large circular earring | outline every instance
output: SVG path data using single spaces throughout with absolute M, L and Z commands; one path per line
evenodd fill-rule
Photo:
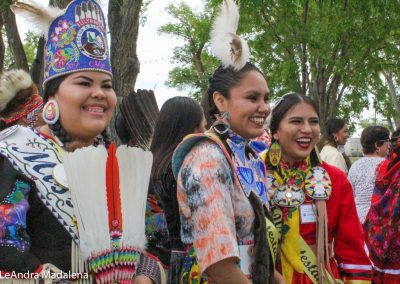
M 56 100 L 52 99 L 51 98 L 44 106 L 42 112 L 42 117 L 44 121 L 45 122 L 50 125 L 51 125 L 55 124 L 58 120 L 60 115 L 60 112 L 58 104 Z
M 212 124 L 211 128 L 213 128 L 215 132 L 216 132 L 221 135 L 222 135 L 228 132 L 230 128 L 230 116 L 229 112 L 224 112 L 221 114 L 217 114 L 215 115 L 216 119 L 214 123 Z

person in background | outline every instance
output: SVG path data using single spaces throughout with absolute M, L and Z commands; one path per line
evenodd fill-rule
M 178 96 L 167 100 L 163 105 L 156 123 L 150 149 L 154 157 L 152 172 L 150 181 L 149 190 L 146 224 L 146 230 L 148 238 L 148 252 L 158 258 L 168 270 L 168 283 L 172 284 L 179 283 L 179 279 L 183 264 L 183 261 L 186 251 L 185 247 L 181 240 L 180 233 L 181 227 L 177 197 L 176 181 L 173 175 L 171 161 L 173 153 L 176 147 L 186 135 L 194 133 L 202 133 L 206 131 L 205 124 L 205 118 L 200 104 L 191 98 Z M 167 232 L 165 225 L 166 218 Z
M 310 97 L 295 93 L 287 93 L 273 107 L 270 129 L 272 136 L 272 143 L 267 153 L 263 154 L 267 169 L 267 187 L 269 191 L 275 225 L 281 229 L 274 243 L 278 243 L 279 255 L 278 266 L 287 284 L 310 283 L 351 283 L 370 283 L 371 273 L 371 265 L 364 249 L 363 231 L 357 215 L 352 188 L 344 173 L 336 167 L 320 160 L 315 148 L 320 132 L 318 105 Z
M 24 125 L 30 127 L 36 127 L 40 126 L 44 123 L 40 115 L 43 105 L 43 101 L 36 86 L 33 82 L 29 74 L 25 71 L 20 69 L 7 71 L 1 74 L 0 79 L 0 131 L 17 124 L 20 125 Z
M 348 127 L 346 123 L 343 119 L 337 118 L 331 118 L 333 119 L 328 119 L 325 125 L 325 132 L 319 145 L 321 159 L 329 164 L 333 165 L 337 167 L 347 174 L 350 167 L 351 163 L 350 159 L 345 155 L 344 151 L 344 147 L 349 137 L 349 132 Z
M 390 142 L 391 146 L 389 156 L 377 166 L 377 172 L 375 186 L 371 200 L 371 206 L 364 222 L 365 240 L 370 253 L 370 257 L 373 263 L 373 281 L 377 284 L 391 284 L 400 283 L 400 128 L 397 128 L 392 134 Z
M 387 128 L 380 126 L 369 126 L 362 131 L 361 138 L 361 143 L 364 155 L 364 156 L 355 162 L 351 167 L 348 174 L 348 178 L 353 188 L 357 211 L 361 223 L 363 224 L 370 207 L 372 193 L 375 185 L 376 173 L 376 168 L 379 163 L 383 161 L 385 157 L 389 154 L 390 137 L 390 133 Z

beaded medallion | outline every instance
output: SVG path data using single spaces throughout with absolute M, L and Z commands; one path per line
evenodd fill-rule
M 305 181 L 305 190 L 307 195 L 313 199 L 324 200 L 328 199 L 331 194 L 332 188 L 331 181 L 329 176 L 327 172 L 321 167 L 313 167 L 308 172 Z

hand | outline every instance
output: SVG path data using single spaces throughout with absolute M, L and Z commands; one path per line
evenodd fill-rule
M 286 284 L 286 282 L 282 275 L 276 270 L 274 270 L 274 279 L 277 284 Z
M 138 275 L 140 276 L 135 276 L 133 280 L 133 284 L 153 284 L 153 281 L 149 278 L 148 277 L 143 275 Z

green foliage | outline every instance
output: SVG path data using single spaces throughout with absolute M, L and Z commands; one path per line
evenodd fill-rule
M 2 0 L 0 3 L 0 13 L 2 13 L 5 9 L 9 9 L 7 8 L 13 3 L 17 1 L 13 0 Z
M 208 10 L 197 12 L 191 10 L 190 6 L 183 2 L 177 5 L 169 4 L 166 9 L 166 12 L 177 20 L 173 23 L 169 23 L 159 28 L 159 33 L 169 35 L 183 41 L 183 44 L 174 48 L 171 61 L 177 65 L 174 69 L 169 72 L 169 76 L 166 85 L 177 88 L 181 90 L 190 90 L 189 94 L 196 99 L 200 100 L 202 93 L 206 90 L 209 78 L 216 67 L 220 63 L 210 55 L 208 44 L 212 13 Z
M 25 35 L 25 39 L 23 43 L 23 46 L 28 62 L 29 69 L 31 67 L 34 60 L 35 60 L 38 43 L 40 36 L 39 36 L 34 33 L 30 31 L 28 31 Z M 5 50 L 4 67 L 6 70 L 14 68 L 14 61 L 12 51 L 8 43 L 4 28 L 3 29 L 3 34 L 2 32 L 4 42 L 5 44 Z
M 38 42 L 40 38 L 38 35 L 30 31 L 28 31 L 25 35 L 25 40 L 23 43 L 24 50 L 28 61 L 29 68 L 31 68 L 32 64 L 35 59 L 37 51 L 38 46 Z
M 259 65 L 266 76 L 273 96 L 280 96 L 289 91 L 295 91 L 307 94 L 319 103 L 322 121 L 335 116 L 341 116 L 351 121 L 359 118 L 359 114 L 366 108 L 370 107 L 368 97 L 372 90 L 376 94 L 375 105 L 378 112 L 387 112 L 391 101 L 381 75 L 385 69 L 396 73 L 396 80 L 400 79 L 398 63 L 400 40 L 400 30 L 398 26 L 400 19 L 400 8 L 399 1 L 370 0 L 360 1 L 308 1 L 292 0 L 288 1 L 274 0 L 240 0 L 240 20 L 238 34 L 248 39 L 251 50 L 251 61 Z M 208 38 L 213 11 L 220 7 L 221 0 L 208 0 L 204 12 L 196 13 L 183 3 L 178 6 L 169 6 L 167 10 L 178 22 L 164 25 L 159 31 L 185 40 L 184 45 L 176 48 L 173 60 L 178 66 L 170 74 L 168 84 L 172 86 L 199 89 L 198 78 L 192 55 L 194 47 Z M 212 70 L 218 63 L 209 67 L 204 64 L 206 70 Z M 195 39 L 195 45 L 189 44 Z M 205 75 L 212 72 L 205 71 Z

